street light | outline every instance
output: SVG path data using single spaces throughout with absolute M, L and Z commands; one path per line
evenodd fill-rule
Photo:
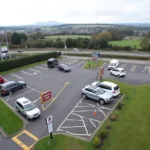
M 65 59 L 66 57 L 66 51 L 67 47 L 65 42 L 64 41 L 65 53 Z
M 6 44 L 7 45 L 8 55 L 10 58 L 9 48 L 7 35 L 7 32 L 5 31 Z

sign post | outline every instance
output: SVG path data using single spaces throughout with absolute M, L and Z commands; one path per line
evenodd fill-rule
M 100 67 L 100 81 L 102 81 L 102 77 L 104 74 L 104 67 Z
M 50 135 L 50 136 L 51 141 L 53 139 L 52 134 L 53 130 L 52 125 L 52 115 L 48 116 L 50 117 L 45 118 L 47 127 L 48 127 L 48 132 Z

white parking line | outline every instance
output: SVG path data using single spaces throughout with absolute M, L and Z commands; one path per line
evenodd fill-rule
M 23 78 L 13 73 L 11 75 L 20 79 L 24 79 Z
M 29 90 L 31 91 L 28 91 L 16 96 L 6 100 L 7 101 L 9 101 L 16 98 L 28 93 L 34 90 Z
M 97 102 L 97 106 L 102 109 L 111 110 L 109 111 L 113 110 L 111 108 L 103 107 L 101 107 Z
M 147 69 L 149 73 L 150 73 L 149 71 L 150 67 L 150 66 L 145 66 L 144 70 L 143 71 L 144 73 Z
M 71 119 L 67 119 L 65 120 L 72 121 L 81 121 L 83 120 Z
M 91 119 L 89 119 L 92 125 L 96 128 L 95 124 L 93 123 Z
M 80 128 L 85 126 L 64 126 L 66 127 L 60 127 L 65 129 L 66 128 Z
M 33 101 L 33 103 L 36 103 L 39 99 L 40 101 L 40 96 L 39 98 Z
M 137 65 L 133 65 L 131 68 L 131 72 L 134 72 L 136 68 Z
M 5 81 L 9 81 L 9 80 L 3 77 L 3 78 Z
M 71 67 L 72 68 L 73 68 L 84 63 L 84 61 L 82 62 L 77 64 Z
M 122 63 L 121 68 L 126 68 L 124 67 L 128 64 L 123 64 Z
M 43 73 L 42 72 L 35 69 L 29 68 L 29 70 L 39 73 Z
M 78 136 L 87 136 L 87 134 L 76 134 L 68 131 L 64 131 L 67 133 L 71 135 Z M 89 134 L 89 136 L 90 136 L 90 135 Z
M 39 93 L 41 93 L 41 91 L 39 91 L 29 86 L 26 86 L 29 88 Z
M 42 69 L 45 70 L 46 70 L 48 69 L 43 67 L 37 66 L 34 67 Z
M 34 76 L 33 75 L 29 73 L 24 71 L 19 71 L 30 76 Z
M 59 131 L 59 129 L 63 124 L 72 112 L 75 108 L 75 107 L 74 107 L 66 117 L 63 121 L 59 126 L 56 131 Z M 84 98 L 80 99 L 80 100 L 76 105 L 74 106 L 77 106 L 80 102 L 81 101 L 82 101 L 82 99 Z
M 76 110 L 72 112 L 86 112 L 95 111 L 93 110 L 78 110 L 76 111 Z

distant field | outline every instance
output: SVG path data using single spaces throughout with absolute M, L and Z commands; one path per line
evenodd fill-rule
M 131 46 L 133 48 L 135 46 L 137 47 L 135 48 L 140 48 L 140 42 L 142 41 L 138 40 L 123 40 L 119 41 L 112 41 L 108 43 L 111 44 L 115 46 L 115 45 L 120 46 Z
M 68 38 L 76 39 L 80 37 L 83 38 L 90 38 L 92 36 L 84 35 L 55 35 L 57 36 L 53 35 L 55 36 L 46 36 L 46 38 L 55 40 L 59 38 L 63 40 L 66 40 Z

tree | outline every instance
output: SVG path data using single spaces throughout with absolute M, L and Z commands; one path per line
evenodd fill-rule
M 145 37 L 144 37 L 141 42 L 140 45 L 141 48 L 146 51 L 148 49 L 149 45 L 149 39 Z
M 64 43 L 59 37 L 55 42 L 55 47 L 58 48 L 63 48 L 64 47 Z
M 69 48 L 73 47 L 73 45 L 74 43 L 72 38 L 67 38 L 66 41 L 66 46 Z
M 22 33 L 20 33 L 20 37 L 22 42 L 23 42 L 27 41 L 28 38 L 26 34 Z
M 16 45 L 21 44 L 21 39 L 20 34 L 19 34 L 15 32 L 12 34 L 12 36 L 11 43 Z

